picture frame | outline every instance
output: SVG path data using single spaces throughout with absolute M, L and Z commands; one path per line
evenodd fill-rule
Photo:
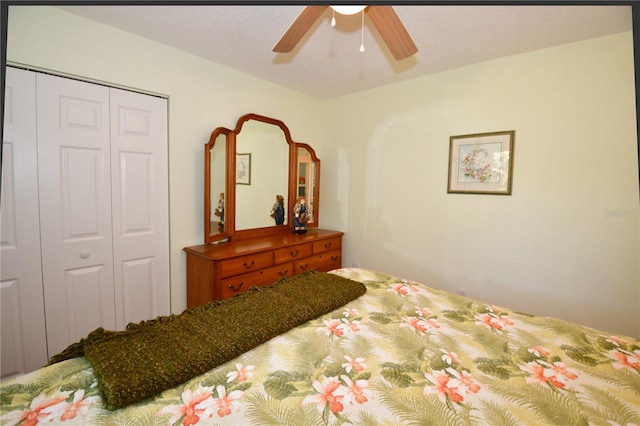
M 236 153 L 236 185 L 251 185 L 251 153 Z
M 513 168 L 514 158 L 515 130 L 451 136 L 449 154 L 448 193 L 474 194 L 512 195 Z

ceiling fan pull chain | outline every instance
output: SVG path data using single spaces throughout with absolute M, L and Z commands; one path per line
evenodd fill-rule
M 361 41 L 360 52 L 364 52 L 365 51 L 364 44 L 364 15 L 365 13 L 363 8 L 362 12 L 362 16 L 361 35 Z

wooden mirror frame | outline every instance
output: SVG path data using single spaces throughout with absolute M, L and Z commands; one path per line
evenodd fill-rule
M 231 155 L 229 155 L 231 130 L 222 127 L 218 127 L 212 132 L 209 140 L 204 146 L 204 243 L 211 243 L 230 238 L 231 234 L 230 230 L 234 228 L 233 219 L 228 217 L 228 211 L 229 201 L 228 197 L 231 189 L 230 180 L 234 177 L 229 175 L 232 169 L 229 164 Z M 226 152 L 225 165 L 225 224 L 224 231 L 216 234 L 211 234 L 211 212 L 212 206 L 211 201 L 211 163 L 210 152 L 213 148 L 219 135 L 225 135 Z
M 319 226 L 320 190 L 320 160 L 310 145 L 293 141 L 288 127 L 280 120 L 256 114 L 251 113 L 241 116 L 233 130 L 222 127 L 218 127 L 213 131 L 209 140 L 205 145 L 204 154 L 205 165 L 204 170 L 204 243 L 213 243 L 233 238 L 238 240 L 284 233 L 291 233 L 293 225 L 293 208 L 297 197 L 298 149 L 303 148 L 308 151 L 314 163 L 314 184 L 313 193 L 315 210 L 312 222 L 307 223 L 307 227 L 315 227 Z M 236 199 L 236 176 L 234 172 L 236 167 L 236 142 L 243 125 L 250 120 L 254 120 L 278 126 L 283 132 L 289 151 L 287 202 L 287 224 L 283 226 L 272 226 L 235 231 Z M 213 147 L 217 137 L 222 134 L 226 135 L 226 148 L 225 221 L 225 227 L 224 232 L 210 235 L 210 218 L 212 206 L 210 181 L 211 177 L 210 151 Z

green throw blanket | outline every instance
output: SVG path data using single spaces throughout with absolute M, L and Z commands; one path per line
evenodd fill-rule
M 284 278 L 269 287 L 255 288 L 231 298 L 187 310 L 179 315 L 172 315 L 127 326 L 127 330 L 119 332 L 97 329 L 79 342 L 70 346 L 61 353 L 51 358 L 50 364 L 70 358 L 84 355 L 92 365 L 106 408 L 114 410 L 145 399 L 173 387 L 228 361 L 253 348 L 301 324 L 337 309 L 367 292 L 366 287 L 361 283 L 328 273 L 311 271 L 289 278 Z

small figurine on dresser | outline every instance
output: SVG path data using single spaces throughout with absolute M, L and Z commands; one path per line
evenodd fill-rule
M 309 216 L 306 204 L 305 197 L 298 197 L 293 211 L 294 215 L 293 221 L 294 223 L 294 233 L 306 233 L 306 224 L 309 220 Z
M 276 201 L 272 207 L 270 215 L 275 221 L 275 225 L 283 225 L 285 218 L 284 197 L 281 195 L 276 195 Z

